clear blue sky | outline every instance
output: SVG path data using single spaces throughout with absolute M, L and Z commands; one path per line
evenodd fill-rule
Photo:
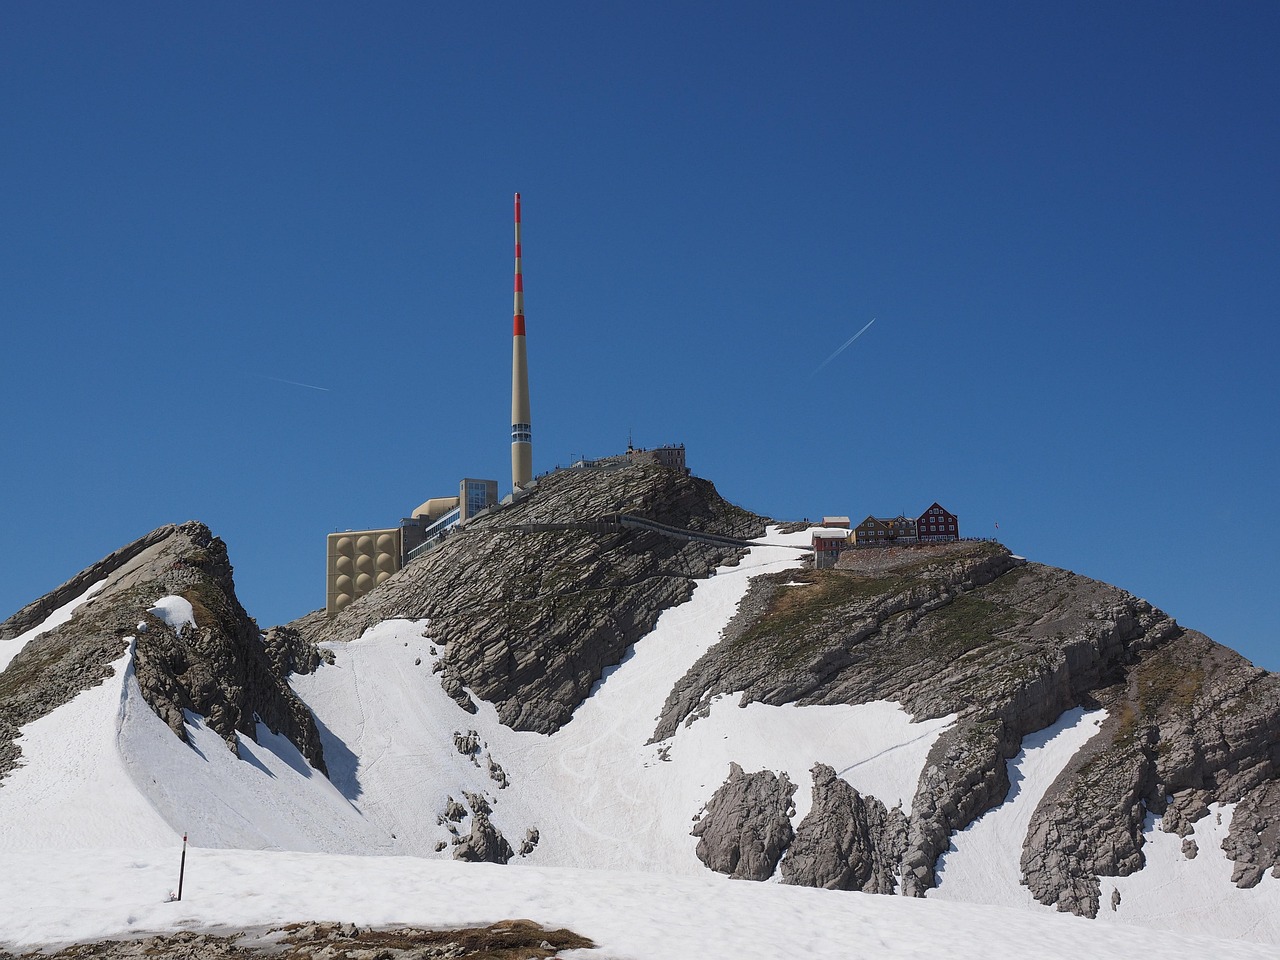
M 685 441 L 691 466 L 738 504 L 777 517 L 918 513 L 936 499 L 958 514 L 966 534 L 999 534 L 1018 553 L 1123 586 L 1270 669 L 1280 668 L 1275 606 L 1280 550 L 1276 495 L 1280 265 L 1280 6 L 1268 3 L 747 3 L 553 4 L 48 2 L 0 6 L 0 383 L 3 389 L 0 618 L 115 548 L 165 522 L 200 518 L 228 543 L 242 600 L 264 627 L 322 606 L 325 533 L 393 523 L 426 497 L 451 494 L 463 474 L 508 479 L 512 192 L 521 191 L 536 471 L 637 444 Z M 874 316 L 875 326 L 816 376 L 820 362 Z

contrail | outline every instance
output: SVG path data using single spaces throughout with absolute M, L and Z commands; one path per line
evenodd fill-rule
M 843 344 L 819 365 L 812 373 L 815 374 L 828 364 L 851 345 L 856 340 L 875 322 L 874 318 L 869 322 Z
M 318 386 L 259 374 L 261 378 L 280 383 L 302 387 L 326 392 L 330 392 L 330 388 Z

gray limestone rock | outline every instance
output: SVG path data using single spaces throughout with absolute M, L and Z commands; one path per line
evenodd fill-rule
M 783 883 L 888 894 L 895 891 L 895 870 L 901 860 L 907 839 L 906 819 L 899 808 L 889 810 L 876 798 L 862 795 L 848 783 L 837 777 L 833 767 L 818 763 L 813 769 L 813 806 L 801 822 L 781 864 Z
M 519 855 L 523 857 L 527 856 L 533 852 L 537 845 L 540 839 L 540 832 L 535 828 L 530 828 L 527 832 L 520 848 Z
M 1232 816 L 1229 833 L 1222 848 L 1236 863 L 1231 880 L 1243 889 L 1256 886 L 1269 868 L 1273 877 L 1280 878 L 1280 781 L 1273 779 L 1256 786 L 1244 793 Z M 1277 750 L 1276 741 L 1272 740 L 1272 749 Z
M 489 805 L 485 804 L 481 809 L 473 809 L 470 834 L 455 841 L 456 845 L 453 851 L 453 859 L 458 860 L 507 864 L 514 854 L 510 845 L 489 819 Z
M 473 757 L 479 749 L 480 745 L 479 735 L 477 731 L 473 729 L 464 734 L 456 731 L 453 734 L 453 741 L 458 753 L 468 757 Z
M 501 790 L 509 786 L 509 781 L 507 776 L 501 765 L 494 761 L 491 755 L 486 755 L 487 771 L 490 779 L 496 782 Z
M 442 821 L 459 822 L 467 815 L 467 808 L 450 796 L 447 800 L 446 808 L 442 816 Z
M 731 763 L 729 776 L 708 802 L 704 811 L 691 831 L 699 840 L 696 850 L 698 858 L 711 869 L 735 878 L 765 880 L 772 876 L 784 851 L 792 841 L 793 831 L 790 818 L 794 812 L 792 798 L 796 789 L 785 774 L 778 776 L 766 769 L 747 775 L 737 763 Z
M 1237 861 L 1233 880 L 1245 886 L 1280 863 L 1280 844 L 1265 842 L 1266 826 L 1280 821 L 1280 791 L 1277 787 L 1280 733 L 1280 678 L 1256 669 L 1238 655 L 1194 631 L 1176 629 L 1155 646 L 1135 651 L 1118 682 L 1091 693 L 1109 714 L 1100 731 L 1068 765 L 1036 809 L 1024 849 L 1023 866 L 1028 885 L 1039 901 L 1091 917 L 1099 911 L 1099 877 L 1131 874 L 1145 865 L 1142 834 L 1148 812 L 1162 816 L 1162 829 L 1186 836 L 1214 802 L 1241 802 L 1225 850 Z

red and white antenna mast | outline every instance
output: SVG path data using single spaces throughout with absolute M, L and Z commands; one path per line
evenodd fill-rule
M 511 454 L 513 490 L 520 490 L 532 480 L 531 424 L 521 261 L 521 213 L 520 194 L 516 193 L 514 199 L 515 254 L 511 424 L 512 436 Z

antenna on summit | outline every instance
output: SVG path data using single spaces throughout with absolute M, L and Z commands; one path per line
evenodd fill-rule
M 512 436 L 511 456 L 513 493 L 519 491 L 532 480 L 531 423 L 521 261 L 521 210 L 520 193 L 514 194 L 514 229 L 515 243 L 512 390 L 511 424 Z

